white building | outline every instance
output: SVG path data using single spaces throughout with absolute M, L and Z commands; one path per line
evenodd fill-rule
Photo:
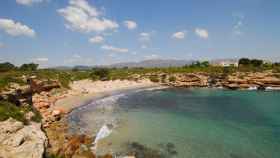
M 234 67 L 238 67 L 238 62 L 234 61 L 223 61 L 219 63 L 218 62 L 218 66 L 227 67 L 233 66 Z

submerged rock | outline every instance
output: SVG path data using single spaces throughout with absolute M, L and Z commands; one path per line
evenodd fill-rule
M 24 126 L 22 122 L 19 122 L 11 118 L 3 122 L 0 122 L 0 157 L 7 158 L 42 158 L 44 153 L 45 146 L 47 145 L 47 139 L 45 135 L 41 130 L 41 125 L 38 123 L 33 123 L 30 125 Z
M 177 151 L 175 149 L 175 145 L 171 143 L 164 144 L 160 144 L 159 147 L 160 148 L 151 148 L 137 142 L 132 142 L 127 144 L 127 153 L 124 154 L 129 155 L 131 156 L 127 156 L 125 157 L 138 158 L 171 158 L 177 155 Z

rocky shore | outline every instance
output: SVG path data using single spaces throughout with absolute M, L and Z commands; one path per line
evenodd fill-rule
M 43 157 L 45 150 L 46 145 L 47 147 L 47 138 L 45 134 L 41 129 L 41 124 L 39 123 L 33 123 L 29 125 L 22 125 L 24 124 L 11 118 L 3 122 L 0 122 L 0 157 L 7 158 L 14 158 L 18 157 L 18 158 L 22 157 L 31 158 L 38 158 Z
M 275 89 L 276 91 L 280 89 L 280 73 L 274 73 L 270 71 L 266 72 L 261 72 L 263 73 L 258 72 L 254 73 L 250 72 L 239 72 L 231 74 L 215 74 L 215 75 L 207 73 L 181 73 L 169 75 L 170 74 L 149 74 L 157 77 L 160 83 L 166 85 L 176 87 L 186 87 L 184 88 L 193 87 L 214 87 L 225 88 L 235 90 L 240 89 L 247 90 L 245 89 L 271 90 Z
M 41 123 L 35 123 L 31 121 L 28 125 L 24 125 L 23 123 L 10 119 L 0 123 L 0 157 L 34 157 L 39 158 L 48 155 L 58 155 L 68 158 L 75 157 L 94 158 L 95 156 L 90 149 L 94 138 L 84 135 L 75 135 L 69 134 L 67 123 L 65 120 L 65 116 L 74 109 L 89 102 L 95 97 L 102 95 L 110 95 L 110 92 L 117 90 L 122 90 L 149 87 L 162 85 L 174 87 L 221 87 L 234 90 L 239 89 L 254 89 L 263 90 L 280 89 L 280 74 L 269 71 L 267 72 L 257 73 L 249 72 L 251 73 L 239 72 L 225 75 L 225 74 L 190 73 L 166 74 L 162 73 L 139 75 L 132 76 L 131 80 L 99 81 L 94 82 L 89 80 L 83 80 L 74 82 L 70 85 L 70 89 L 63 89 L 58 81 L 42 80 L 38 80 L 35 76 L 28 79 L 28 85 L 20 86 L 15 84 L 10 86 L 9 90 L 0 93 L 0 101 L 3 100 L 11 102 L 19 106 L 31 105 L 41 114 L 42 118 Z M 154 82 L 150 81 L 151 77 L 156 78 Z M 30 113 L 25 117 L 30 117 L 34 114 Z M 113 155 L 105 155 L 108 158 Z

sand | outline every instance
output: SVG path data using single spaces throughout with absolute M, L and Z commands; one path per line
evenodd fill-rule
M 136 89 L 153 87 L 157 87 L 161 85 L 154 83 L 149 80 L 145 80 L 133 81 L 125 80 L 103 81 L 96 81 L 94 82 L 90 80 L 79 80 L 81 81 L 76 81 L 71 84 L 70 87 L 71 88 L 67 93 L 66 97 L 62 98 L 55 102 L 53 109 L 60 109 L 67 113 L 71 112 L 74 109 L 81 106 L 86 104 L 97 98 L 102 97 L 109 95 L 108 96 L 114 92 L 118 91 Z

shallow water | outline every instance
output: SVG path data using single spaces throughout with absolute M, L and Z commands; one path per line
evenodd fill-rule
M 70 120 L 72 127 L 86 133 L 96 134 L 101 127 L 105 124 L 110 124 L 113 128 L 113 132 L 107 137 L 100 141 L 97 150 L 101 153 L 110 152 L 118 153 L 127 152 L 127 146 L 128 142 L 136 142 L 156 151 L 165 152 L 163 146 L 167 144 L 173 144 L 176 151 L 175 154 L 165 156 L 165 157 L 188 158 L 249 158 L 280 158 L 280 92 L 235 91 L 231 91 L 210 89 L 162 89 L 160 90 L 151 90 L 135 92 L 131 92 L 125 95 L 116 95 L 106 98 L 101 99 L 74 111 L 70 116 Z

